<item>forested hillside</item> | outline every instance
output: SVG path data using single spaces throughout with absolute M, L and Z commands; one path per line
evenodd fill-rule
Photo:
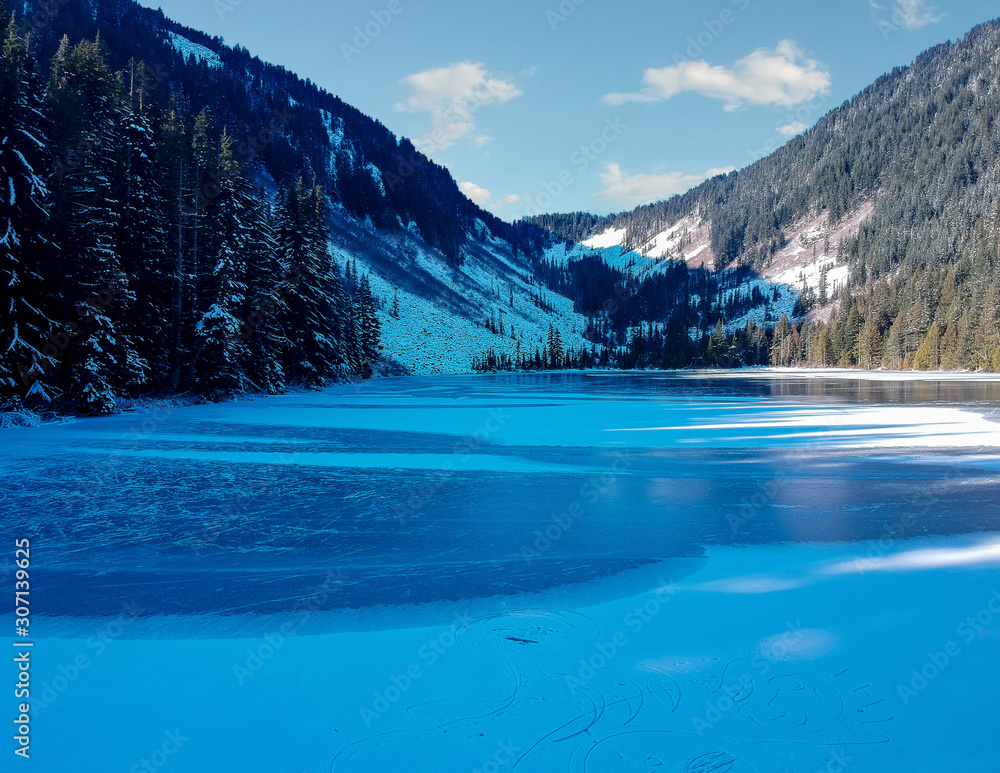
M 83 0 L 71 3 L 18 3 L 7 10 L 0 68 L 0 180 L 8 180 L 0 206 L 0 396 L 94 413 L 112 412 L 117 396 L 187 391 L 213 398 L 248 390 L 279 391 L 289 384 L 317 385 L 365 371 L 381 355 L 379 305 L 366 273 L 330 251 L 329 212 L 335 206 L 363 227 L 411 235 L 457 267 L 484 238 L 514 253 L 539 255 L 548 237 L 536 226 L 505 224 L 467 200 L 448 173 L 374 121 L 304 80 L 125 0 Z
M 683 195 L 615 216 L 598 218 L 581 213 L 536 218 L 534 222 L 575 241 L 608 229 L 624 229 L 624 247 L 637 248 L 691 215 L 710 225 L 712 254 L 719 269 L 739 262 L 763 271 L 788 241 L 788 231 L 811 214 L 824 213 L 833 229 L 871 200 L 875 205 L 858 232 L 832 248 L 850 267 L 850 293 L 844 293 L 829 323 L 781 325 L 776 331 L 775 364 L 857 365 L 866 367 L 969 368 L 1000 369 L 1000 330 L 998 326 L 998 241 L 1000 237 L 1000 82 L 1000 24 L 993 22 L 977 27 L 960 40 L 928 50 L 909 67 L 896 69 L 818 122 L 814 128 L 743 171 L 712 179 Z
M 127 0 L 76 0 L 72 3 L 19 1 L 7 7 L 0 59 L 0 295 L 0 400 L 92 413 L 113 412 L 119 397 L 190 393 L 213 400 L 248 391 L 274 392 L 367 374 L 395 357 L 418 372 L 585 367 L 654 368 L 767 364 L 1000 370 L 1000 126 L 1000 24 L 988 23 L 892 72 L 766 159 L 664 202 L 605 217 L 580 212 L 506 224 L 465 198 L 450 174 L 382 125 L 307 81 Z

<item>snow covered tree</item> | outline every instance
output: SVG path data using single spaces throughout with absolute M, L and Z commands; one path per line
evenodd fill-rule
M 65 163 L 57 171 L 54 193 L 58 239 L 62 250 L 63 294 L 68 319 L 73 319 L 75 337 L 66 349 L 63 362 L 67 396 L 82 412 L 109 413 L 115 409 L 115 394 L 135 388 L 145 379 L 147 364 L 141 359 L 126 332 L 125 315 L 134 298 L 122 266 L 117 240 L 121 218 L 119 202 L 114 198 L 113 179 L 116 168 L 116 152 L 121 146 L 120 112 L 116 109 L 121 87 L 108 68 L 103 44 L 99 36 L 93 41 L 83 41 L 70 51 L 64 43 L 54 61 L 47 99 L 53 114 L 59 118 L 59 142 L 56 149 Z
M 205 229 L 203 223 L 208 215 L 207 210 L 218 190 L 216 181 L 211 178 L 210 171 L 215 165 L 210 136 L 211 120 L 207 110 L 203 109 L 195 119 L 191 139 L 192 166 L 191 171 L 191 182 L 193 193 L 187 214 L 190 233 L 190 246 L 191 303 L 196 319 L 199 306 L 199 297 L 201 286 L 206 277 L 206 269 L 203 264 L 201 251 L 204 246 L 202 233 Z M 205 234 L 211 236 L 211 230 Z
M 156 170 L 157 140 L 141 89 L 133 76 L 129 92 L 118 101 L 116 111 L 121 130 L 112 177 L 113 197 L 119 204 L 120 217 L 116 237 L 122 268 L 132 285 L 143 290 L 137 292 L 128 316 L 127 334 L 134 342 L 142 359 L 149 363 L 151 374 L 156 381 L 163 383 L 169 376 L 172 345 L 170 310 L 173 273 L 168 251 L 169 228 L 164 195 Z
M 339 333 L 344 333 L 336 303 L 345 303 L 342 283 L 327 246 L 325 215 L 322 208 L 321 194 L 316 187 L 307 190 L 301 177 L 296 184 L 283 193 L 278 213 L 278 252 L 284 268 L 285 278 L 279 289 L 285 305 L 282 328 L 289 345 L 285 358 L 285 371 L 291 381 L 298 381 L 317 388 L 342 370 L 346 359 Z
M 354 300 L 354 314 L 357 321 L 363 363 L 374 363 L 379 357 L 381 352 L 381 325 L 378 315 L 376 298 L 372 292 L 368 275 L 363 275 L 357 285 Z
M 195 326 L 195 351 L 191 361 L 192 381 L 209 394 L 217 397 L 243 391 L 248 387 L 244 368 L 249 354 L 242 330 L 241 312 L 245 309 L 247 297 L 245 253 L 249 242 L 248 225 L 253 204 L 243 175 L 235 158 L 232 139 L 224 129 L 220 142 L 217 166 L 214 174 L 218 187 L 209 222 L 219 244 L 212 255 L 205 254 L 212 266 L 203 294 L 209 307 L 200 316 Z
M 282 355 L 289 345 L 278 324 L 288 312 L 275 280 L 282 275 L 281 261 L 278 256 L 272 213 L 269 203 L 262 197 L 249 212 L 248 235 L 245 257 L 247 272 L 247 305 L 244 310 L 241 336 L 248 344 L 248 377 L 257 388 L 272 394 L 280 393 L 285 389 L 286 379 L 282 364 Z
M 49 306 L 44 274 L 55 250 L 49 236 L 51 229 L 47 187 L 41 175 L 46 159 L 46 137 L 41 92 L 25 42 L 12 15 L 0 53 L 0 211 L 0 395 L 46 400 L 52 398 L 51 372 L 55 364 L 56 345 L 45 340 L 57 327 L 49 318 Z

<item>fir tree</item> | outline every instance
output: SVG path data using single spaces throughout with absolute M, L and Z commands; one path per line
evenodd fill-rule
M 248 378 L 259 389 L 272 394 L 283 392 L 286 384 L 286 378 L 282 363 L 282 356 L 290 344 L 282 334 L 279 322 L 286 317 L 287 311 L 275 279 L 282 275 L 282 266 L 278 254 L 271 208 L 265 200 L 258 199 L 249 214 L 248 242 L 246 246 L 247 304 L 244 311 L 241 336 L 248 344 Z
M 192 380 L 203 390 L 214 396 L 223 396 L 247 390 L 245 369 L 249 354 L 245 340 L 241 334 L 243 323 L 241 316 L 247 302 L 246 267 L 244 260 L 250 241 L 248 232 L 252 203 L 245 180 L 234 156 L 233 141 L 224 129 L 220 142 L 217 166 L 212 176 L 217 180 L 218 189 L 209 223 L 218 246 L 210 257 L 211 270 L 208 275 L 204 292 L 208 306 L 195 325 L 195 352 L 191 362 Z
M 282 327 L 289 346 L 285 359 L 285 370 L 290 380 L 317 387 L 348 368 L 343 336 L 349 329 L 344 318 L 347 302 L 339 272 L 329 252 L 325 216 L 317 188 L 307 190 L 302 178 L 284 193 L 278 215 L 278 250 L 286 276 L 279 291 L 284 300 L 285 312 Z
M 379 358 L 381 350 L 381 324 L 378 316 L 376 300 L 371 290 L 368 274 L 362 276 L 357 285 L 354 302 L 355 316 L 358 326 L 361 348 L 362 362 L 368 364 L 373 363 Z
M 140 357 L 149 364 L 151 375 L 156 382 L 163 383 L 169 376 L 172 346 L 169 309 L 171 300 L 172 266 L 168 249 L 170 230 L 165 198 L 158 179 L 156 166 L 157 140 L 150 117 L 143 103 L 142 90 L 133 83 L 128 94 L 118 102 L 116 119 L 121 124 L 121 140 L 117 155 L 112 183 L 114 199 L 119 202 L 120 217 L 116 239 L 123 269 L 131 285 L 140 288 L 128 316 L 127 334 L 136 344 Z
M 44 274 L 52 265 L 54 246 L 49 237 L 51 227 L 47 187 L 41 175 L 46 159 L 46 126 L 40 89 L 27 48 L 12 15 L 0 53 L 0 180 L 7 180 L 6 189 L 0 195 L 0 396 L 19 396 L 44 401 L 53 398 L 51 375 L 58 352 L 56 345 L 46 339 L 57 327 L 49 318 L 50 308 Z
M 125 329 L 124 318 L 134 298 L 122 267 L 117 241 L 120 213 L 119 203 L 114 199 L 112 182 L 120 136 L 115 103 L 120 96 L 120 85 L 109 71 L 101 37 L 94 41 L 83 41 L 67 53 L 64 45 L 54 61 L 48 99 L 54 114 L 62 117 L 60 128 L 64 157 L 74 160 L 68 169 L 61 169 L 55 196 L 59 239 L 65 272 L 62 295 L 66 302 L 67 318 L 73 318 L 77 334 L 64 356 L 66 395 L 82 412 L 105 413 L 115 410 L 115 394 L 134 390 L 145 380 L 147 364 L 140 358 Z

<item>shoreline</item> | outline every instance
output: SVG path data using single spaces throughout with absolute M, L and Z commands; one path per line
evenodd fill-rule
M 377 383 L 388 380 L 430 378 L 482 378 L 575 375 L 614 377 L 619 376 L 672 376 L 680 378 L 708 377 L 722 379 L 750 378 L 764 380 L 799 379 L 829 379 L 878 383 L 1000 383 L 1000 373 L 961 371 L 912 371 L 863 370 L 839 368 L 768 368 L 749 367 L 738 369 L 627 370 L 606 369 L 481 373 L 414 373 L 402 375 L 377 375 L 369 379 L 332 383 L 319 390 L 296 387 L 279 394 L 246 393 L 215 401 L 203 397 L 184 394 L 165 397 L 119 398 L 126 405 L 115 413 L 99 416 L 22 408 L 0 409 L 0 433 L 15 429 L 35 428 L 124 415 L 144 415 L 161 410 L 206 405 L 230 405 L 292 395 L 319 393 L 335 388 L 354 385 L 359 390 L 364 383 Z

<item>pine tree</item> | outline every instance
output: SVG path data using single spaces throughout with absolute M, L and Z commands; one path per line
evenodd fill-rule
M 723 321 L 720 319 L 717 323 L 709 339 L 707 349 L 707 359 L 710 365 L 714 365 L 718 367 L 727 367 L 730 365 L 729 350 L 729 346 L 726 335 Z
M 55 198 L 58 232 L 65 274 L 61 294 L 66 303 L 67 319 L 72 313 L 79 332 L 64 354 L 66 395 L 81 411 L 96 413 L 115 411 L 115 394 L 135 390 L 145 379 L 147 366 L 126 333 L 124 318 L 134 298 L 122 266 L 117 242 L 121 204 L 114 199 L 112 180 L 116 167 L 116 152 L 120 147 L 120 124 L 115 102 L 120 98 L 120 86 L 109 70 L 102 41 L 99 36 L 93 41 L 83 41 L 68 53 L 64 44 L 54 61 L 48 96 L 53 114 L 60 117 L 61 145 L 56 148 L 73 161 L 59 172 Z
M 168 380 L 171 362 L 171 316 L 167 312 L 171 304 L 172 274 L 169 250 L 169 218 L 165 207 L 166 201 L 158 179 L 156 166 L 157 138 L 143 102 L 143 90 L 132 82 L 129 93 L 118 102 L 117 117 L 121 125 L 121 141 L 116 161 L 112 183 L 114 199 L 120 203 L 120 217 L 116 239 L 123 269 L 132 285 L 143 290 L 137 293 L 128 317 L 128 335 L 135 343 L 141 358 L 149 363 L 152 378 L 159 384 Z
M 564 355 L 562 339 L 560 331 L 550 323 L 549 325 L 547 345 L 548 364 L 551 369 L 556 369 L 561 368 Z
M 869 311 L 863 328 L 859 336 L 857 345 L 858 353 L 858 364 L 865 369 L 874 369 L 880 367 L 882 363 L 882 334 L 877 319 L 877 314 L 873 311 Z
M 354 302 L 355 315 L 358 325 L 363 363 L 368 364 L 375 362 L 380 357 L 381 347 L 380 343 L 381 333 L 381 326 L 377 310 L 377 302 L 371 290 L 369 276 L 363 274 L 357 285 Z
M 939 325 L 935 320 L 918 347 L 913 359 L 913 368 L 919 370 L 934 370 L 940 366 L 940 347 L 941 331 Z
M 162 311 L 170 333 L 168 343 L 170 376 L 165 384 L 173 391 L 181 389 L 186 370 L 184 366 L 190 357 L 191 342 L 187 332 L 192 282 L 187 257 L 188 204 L 191 196 L 193 164 L 190 159 L 190 141 L 184 118 L 174 98 L 170 102 L 159 125 L 158 142 L 154 150 L 154 166 L 161 193 L 166 230 L 166 245 L 167 261 L 162 271 L 169 276 L 164 289 L 169 288 L 170 302 Z
M 286 276 L 278 291 L 284 300 L 285 310 L 282 328 L 289 345 L 285 360 L 285 370 L 290 380 L 319 388 L 329 379 L 348 369 L 348 354 L 344 349 L 343 335 L 350 332 L 345 315 L 347 302 L 339 272 L 329 252 L 325 216 L 316 187 L 308 191 L 302 178 L 284 193 L 278 215 L 278 251 Z
M 247 286 L 247 305 L 244 311 L 241 336 L 248 344 L 248 378 L 259 389 L 272 394 L 284 392 L 286 379 L 282 364 L 283 353 L 288 350 L 289 342 L 281 333 L 279 323 L 288 313 L 275 281 L 283 274 L 278 252 L 271 209 L 265 198 L 260 196 L 249 214 L 248 241 L 246 248 Z
M 217 181 L 218 189 L 208 222 L 218 245 L 211 255 L 205 254 L 211 265 L 204 290 L 208 307 L 201 315 L 195 326 L 195 353 L 191 361 L 192 379 L 200 388 L 216 398 L 247 390 L 245 368 L 249 353 L 242 331 L 243 321 L 240 316 L 247 304 L 246 268 L 244 257 L 250 240 L 247 227 L 253 204 L 241 170 L 235 159 L 232 139 L 224 129 L 221 139 L 217 165 L 213 175 Z
M 0 180 L 7 179 L 6 189 L 0 195 L 0 396 L 14 396 L 46 401 L 53 397 L 52 374 L 59 348 L 47 339 L 57 327 L 50 317 L 51 310 L 44 276 L 53 261 L 54 246 L 48 237 L 51 227 L 47 187 L 40 174 L 46 160 L 46 127 L 40 90 L 26 46 L 12 15 L 0 53 Z
M 191 139 L 192 170 L 191 183 L 193 187 L 193 194 L 188 213 L 188 218 L 190 233 L 190 245 L 191 304 L 196 316 L 200 307 L 200 290 L 207 273 L 201 257 L 203 222 L 207 215 L 206 210 L 217 192 L 217 181 L 211 178 L 209 171 L 214 165 L 210 135 L 211 122 L 207 110 L 203 109 L 195 119 Z
M 791 331 L 791 326 L 787 315 L 783 315 L 776 327 L 774 333 L 771 351 L 770 360 L 771 365 L 777 367 L 784 367 L 790 364 L 791 357 L 789 344 Z
M 974 339 L 974 353 L 978 368 L 994 371 L 1000 371 L 1000 295 L 995 284 L 991 284 L 979 305 L 981 309 Z

